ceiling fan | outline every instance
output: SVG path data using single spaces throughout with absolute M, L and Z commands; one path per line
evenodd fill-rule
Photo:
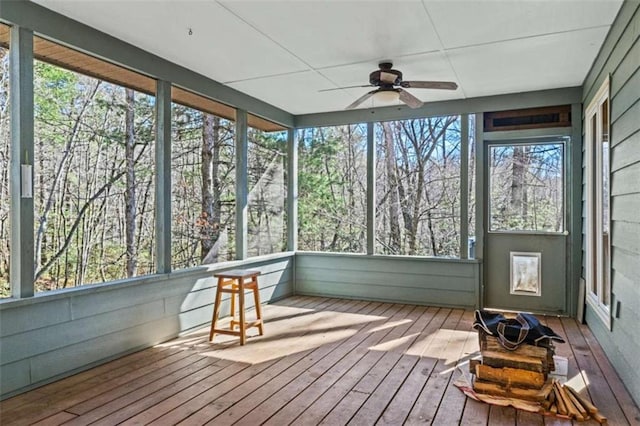
M 390 62 L 380 62 L 379 69 L 369 74 L 369 85 L 353 86 L 322 90 L 323 91 L 336 90 L 360 87 L 376 87 L 378 88 L 365 94 L 349 105 L 344 109 L 353 109 L 371 97 L 375 96 L 386 101 L 392 101 L 399 100 L 412 108 L 420 108 L 424 103 L 404 89 L 406 88 L 456 90 L 458 86 L 455 82 L 435 81 L 403 81 L 403 75 L 401 71 L 393 69 L 393 64 Z

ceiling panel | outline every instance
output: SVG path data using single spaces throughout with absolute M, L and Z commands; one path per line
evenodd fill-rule
M 295 114 L 340 110 L 370 88 L 317 92 L 322 89 L 368 83 L 368 76 L 381 60 L 392 60 L 407 80 L 440 80 L 457 82 L 460 87 L 455 91 L 411 90 L 414 95 L 426 102 L 581 85 L 623 0 L 401 0 L 298 0 L 164 0 L 142 1 L 102 0 L 35 0 L 36 2 L 194 71 Z M 363 108 L 375 106 L 365 101 Z
M 288 52 L 246 24 L 214 1 L 77 1 L 35 0 L 41 4 L 160 56 L 221 82 L 252 78 L 304 70 L 309 68 Z M 194 34 L 189 35 L 189 27 Z
M 317 68 L 348 64 L 357 62 L 382 59 L 409 54 L 438 50 L 441 46 L 420 0 L 386 1 L 230 1 L 219 2 L 228 8 L 300 58 L 312 67 Z
M 545 34 L 569 31 L 611 24 L 622 4 L 622 0 L 551 1 L 547 0 L 505 1 L 488 0 L 430 1 L 424 0 L 425 5 L 445 48 L 468 46 Z
M 273 105 L 283 108 L 294 114 L 299 114 L 343 109 L 355 99 L 350 93 L 343 91 L 318 92 L 330 86 L 330 82 L 321 75 L 314 71 L 308 71 L 284 76 L 276 76 L 230 83 L 229 86 L 263 100 Z
M 464 89 L 467 97 L 472 97 L 564 87 L 572 87 L 581 85 L 599 48 L 602 40 L 606 34 L 607 28 L 591 29 L 464 48 L 448 51 L 448 55 Z

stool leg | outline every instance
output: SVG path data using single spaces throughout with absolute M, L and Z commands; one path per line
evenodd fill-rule
M 259 335 L 263 335 L 263 326 L 260 301 L 259 293 L 259 289 L 257 280 L 257 276 L 252 278 L 253 284 L 253 288 L 254 300 L 256 312 L 256 318 L 261 321 L 258 325 Z
M 212 318 L 211 331 L 210 329 L 209 341 L 212 341 L 214 334 L 214 330 L 216 327 L 219 314 L 221 298 L 222 292 L 221 294 L 222 278 L 219 277 L 216 292 L 216 296 L 214 305 L 214 309 Z
M 240 338 L 240 345 L 244 345 L 246 340 L 245 329 L 245 309 L 244 304 L 245 306 L 244 299 L 244 282 L 243 284 L 244 279 L 240 278 L 238 281 L 239 285 L 239 294 L 238 292 L 239 300 L 239 316 Z
M 230 325 L 230 330 L 234 330 L 236 323 L 236 314 L 235 297 L 236 295 L 232 293 L 231 295 L 230 312 L 230 318 L 231 316 Z M 236 285 L 232 283 L 232 289 L 236 287 Z

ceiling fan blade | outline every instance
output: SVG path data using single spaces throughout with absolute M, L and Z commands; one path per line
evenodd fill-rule
M 401 101 L 410 107 L 416 109 L 414 108 L 419 108 L 423 106 L 423 102 L 408 92 L 402 89 L 397 89 L 397 90 L 399 94 L 399 100 Z
M 455 90 L 459 87 L 455 82 L 435 81 L 403 81 L 401 84 L 402 87 L 407 88 L 436 89 Z
M 365 101 L 369 98 L 374 94 L 380 90 L 378 89 L 369 92 L 365 94 L 359 98 L 351 104 L 346 107 L 345 109 L 352 109 L 356 107 Z
M 323 92 L 339 90 L 355 88 L 372 87 L 376 87 L 370 84 L 368 85 L 363 85 L 349 86 L 334 88 L 324 89 L 317 91 L 319 92 Z

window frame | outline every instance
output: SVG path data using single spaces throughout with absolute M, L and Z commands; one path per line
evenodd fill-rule
M 503 140 L 505 141 L 492 140 L 487 145 L 487 160 L 489 166 L 487 170 L 487 204 L 486 227 L 488 233 L 494 234 L 533 235 L 568 235 L 567 216 L 566 218 L 567 206 L 567 190 L 566 186 L 567 180 L 567 152 L 571 137 L 565 136 L 549 137 L 523 139 Z M 493 229 L 492 224 L 492 211 L 491 182 L 490 165 L 491 149 L 495 147 L 502 147 L 531 146 L 534 145 L 560 145 L 562 148 L 562 179 L 561 183 L 562 191 L 562 230 L 558 231 L 520 230 L 515 230 L 511 229 L 507 230 Z
M 584 171 L 586 179 L 586 210 L 585 214 L 586 226 L 585 232 L 586 246 L 585 261 L 586 301 L 607 328 L 611 329 L 611 236 L 611 216 L 607 214 L 606 222 L 609 233 L 609 238 L 606 245 L 598 235 L 602 235 L 603 225 L 603 216 L 602 212 L 603 200 L 602 188 L 603 182 L 603 156 L 602 152 L 603 130 L 606 130 L 608 144 L 610 150 L 611 145 L 610 128 L 610 77 L 607 76 L 585 110 L 584 122 L 585 144 L 585 158 Z M 611 183 L 611 155 L 606 159 L 608 172 L 607 203 L 610 213 L 611 199 L 610 191 Z M 607 129 L 603 129 L 602 107 L 606 104 Z M 595 135 L 592 124 L 595 119 Z M 605 256 L 605 248 L 608 255 L 608 260 Z

